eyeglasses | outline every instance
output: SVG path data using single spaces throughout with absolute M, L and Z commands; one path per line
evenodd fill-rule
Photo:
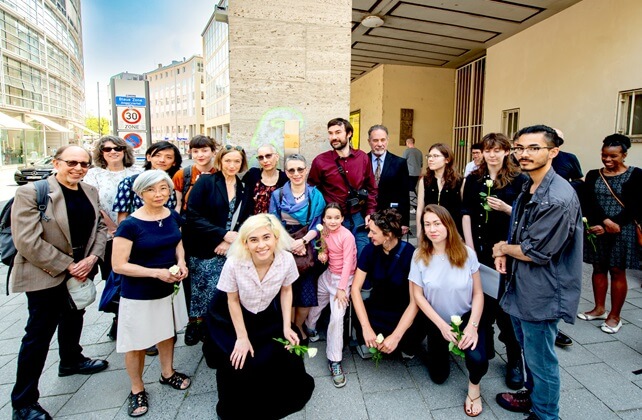
M 91 165 L 90 162 L 83 162 L 72 160 L 56 159 L 58 160 L 66 163 L 67 167 L 74 168 L 80 164 L 81 168 L 86 169 Z
M 525 152 L 524 151 L 528 152 L 529 155 L 532 155 L 538 153 L 541 149 L 545 149 L 549 150 L 555 147 L 546 146 L 544 147 L 538 146 L 528 146 L 526 147 L 514 147 L 510 149 L 512 153 L 516 154 L 517 155 L 521 155 Z
M 235 150 L 241 152 L 245 151 L 244 150 L 241 146 L 235 146 L 227 144 L 227 145 L 224 146 L 226 150 L 230 151 L 231 150 Z
M 262 155 L 258 155 L 257 154 L 256 159 L 260 161 L 267 160 L 271 159 L 274 155 L 273 153 L 267 153 L 269 154 Z
M 300 174 L 304 172 L 307 169 L 304 167 L 300 167 L 298 168 L 291 168 L 286 170 L 288 174 L 293 175 L 295 174 L 295 172 Z
M 151 187 L 147 188 L 142 191 L 144 193 L 149 193 L 151 192 L 155 194 L 158 193 L 165 195 L 170 193 L 170 188 L 166 186 L 163 186 L 157 189 L 153 187 Z
M 108 153 L 113 151 L 120 152 L 124 151 L 127 148 L 124 146 L 116 146 L 114 147 L 102 147 L 101 150 L 102 152 L 106 152 Z
M 427 157 L 425 158 L 430 159 L 437 159 L 445 157 L 442 155 L 430 154 L 425 156 Z

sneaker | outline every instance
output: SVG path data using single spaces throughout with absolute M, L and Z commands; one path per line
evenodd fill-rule
M 373 354 L 369 352 L 369 347 L 365 345 L 357 345 L 356 348 L 358 354 L 361 358 L 365 360 L 373 358 Z
M 413 360 L 415 357 L 416 356 L 412 354 L 408 354 L 402 351 L 401 353 L 402 359 L 402 360 L 407 361 Z
M 319 341 L 320 337 L 317 330 L 311 329 L 309 329 L 306 325 L 307 334 L 309 341 L 313 343 Z
M 532 407 L 532 402 L 530 396 L 530 391 L 527 390 L 523 390 L 512 393 L 510 392 L 496 394 L 496 402 L 503 408 L 509 411 L 516 412 L 528 413 Z
M 329 370 L 330 370 L 334 386 L 338 388 L 345 386 L 346 382 L 346 378 L 342 368 L 341 362 L 335 362 L 329 361 Z

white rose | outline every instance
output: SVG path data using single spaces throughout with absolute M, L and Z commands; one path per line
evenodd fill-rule
M 485 182 L 486 187 L 491 188 L 493 185 L 493 180 L 491 179 L 487 179 Z
M 381 333 L 377 335 L 376 340 L 375 340 L 377 344 L 381 344 L 384 340 L 384 337 Z
M 322 232 L 323 230 L 323 226 L 322 224 L 318 224 L 316 225 L 316 229 L 318 232 Z
M 174 265 L 169 268 L 169 270 L 170 274 L 175 275 L 177 275 L 179 273 L 180 269 L 178 265 Z
M 588 221 L 586 217 L 582 217 L 582 221 L 585 223 L 588 223 Z
M 462 324 L 462 320 L 460 316 L 454 315 L 452 315 L 451 318 L 451 323 L 457 326 L 461 325 Z
M 308 349 L 307 353 L 310 358 L 314 358 L 317 354 L 318 350 L 317 348 L 308 348 Z

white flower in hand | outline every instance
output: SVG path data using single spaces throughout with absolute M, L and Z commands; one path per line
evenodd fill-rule
M 174 265 L 169 268 L 170 275 L 177 275 L 179 273 L 180 269 L 178 265 Z
M 462 324 L 462 320 L 460 316 L 454 315 L 452 315 L 451 318 L 451 323 L 452 323 L 457 326 L 461 325 Z
M 487 179 L 485 182 L 485 184 L 487 188 L 491 188 L 493 185 L 493 180 L 491 179 Z
M 322 232 L 323 230 L 323 226 L 322 224 L 318 224 L 316 225 L 316 229 L 318 232 Z
M 380 333 L 379 333 L 376 338 L 375 342 L 378 344 L 379 344 L 383 343 L 384 339 L 384 336 Z
M 586 217 L 582 217 L 583 224 L 584 223 L 588 223 L 588 219 Z
M 319 349 L 315 348 L 310 347 L 312 348 L 308 348 L 307 353 L 310 358 L 314 358 L 317 354 L 318 350 Z

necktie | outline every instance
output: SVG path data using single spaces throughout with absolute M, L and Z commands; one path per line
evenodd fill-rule
M 375 181 L 377 185 L 379 184 L 381 173 L 381 160 L 378 156 L 376 159 L 376 164 L 375 177 Z

